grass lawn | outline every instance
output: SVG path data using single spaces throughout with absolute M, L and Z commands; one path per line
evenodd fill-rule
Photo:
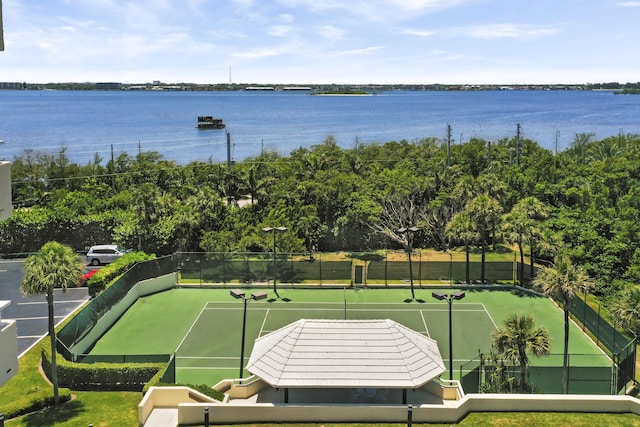
M 5 421 L 5 426 L 72 426 L 85 427 L 91 424 L 95 427 L 100 426 L 137 426 L 137 406 L 141 399 L 141 393 L 135 392 L 81 392 L 71 391 L 71 400 L 62 404 Z M 53 396 L 53 388 L 41 374 L 38 368 L 40 360 L 40 343 L 20 358 L 19 373 L 0 389 L 0 413 L 7 413 L 5 406 L 18 401 L 23 402 L 22 407 L 26 407 L 38 396 Z M 67 389 L 61 389 L 61 395 Z
M 73 392 L 73 399 L 63 404 L 9 420 L 5 425 L 30 427 L 37 426 L 55 426 L 86 427 L 90 425 L 94 427 L 119 426 L 138 426 L 138 411 L 137 407 L 142 397 L 140 392 Z

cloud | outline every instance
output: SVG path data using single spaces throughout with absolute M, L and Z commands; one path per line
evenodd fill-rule
M 420 37 L 427 37 L 431 36 L 435 34 L 435 32 L 426 30 L 410 29 L 406 29 L 401 32 L 404 34 Z
M 272 26 L 268 29 L 267 34 L 277 37 L 282 37 L 290 33 L 292 28 L 291 26 L 287 25 L 274 25 L 276 26 Z
M 337 27 L 333 25 L 326 25 L 317 29 L 316 33 L 327 39 L 334 40 L 338 40 L 343 38 L 346 32 L 344 29 Z
M 235 58 L 246 59 L 255 59 L 271 57 L 277 56 L 281 54 L 280 50 L 268 48 L 262 49 L 256 49 L 248 51 L 242 52 L 237 52 L 231 55 Z
M 386 22 L 393 20 L 413 19 L 418 14 L 454 8 L 466 3 L 477 0 L 351 0 L 347 1 L 341 0 L 279 0 L 278 3 L 288 8 L 301 8 L 316 14 L 338 14 L 351 15 L 361 21 Z
M 403 9 L 414 11 L 437 10 L 455 7 L 463 3 L 467 3 L 469 0 L 388 0 L 379 2 L 384 4 L 384 3 Z
M 283 23 L 292 23 L 294 20 L 295 19 L 293 15 L 289 14 L 280 14 L 279 17 Z
M 558 28 L 535 27 L 527 24 L 521 25 L 509 23 L 504 23 L 500 24 L 491 24 L 474 26 L 467 29 L 461 29 L 460 31 L 472 37 L 486 40 L 511 38 L 512 39 L 518 39 L 522 38 L 531 39 L 555 34 L 559 32 Z
M 380 50 L 384 48 L 383 46 L 373 46 L 371 47 L 342 51 L 338 54 L 343 55 L 365 55 L 373 53 Z

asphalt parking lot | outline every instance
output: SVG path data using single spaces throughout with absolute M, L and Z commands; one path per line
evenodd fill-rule
M 48 312 L 45 294 L 28 297 L 22 294 L 20 286 L 23 276 L 23 260 L 0 260 L 0 300 L 8 300 L 12 303 L 2 311 L 2 319 L 15 319 L 17 324 L 18 346 L 18 352 L 20 356 L 34 345 L 48 333 Z M 65 293 L 58 289 L 54 290 L 54 313 L 56 325 L 72 313 L 89 298 L 87 287 L 67 289 Z

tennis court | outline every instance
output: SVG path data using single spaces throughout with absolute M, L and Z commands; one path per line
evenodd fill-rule
M 216 384 L 220 379 L 239 378 L 241 340 L 244 302 L 231 298 L 228 289 L 175 289 L 139 299 L 99 341 L 92 350 L 92 354 L 175 354 L 176 382 L 187 384 Z M 431 290 L 416 290 L 416 301 L 407 301 L 408 291 L 400 289 L 329 289 L 293 290 L 280 290 L 281 299 L 252 300 L 247 304 L 245 363 L 248 359 L 255 339 L 302 318 L 313 319 L 391 319 L 436 340 L 446 367 L 449 360 L 449 307 L 447 301 L 437 301 L 431 297 Z M 454 357 L 454 379 L 458 376 L 459 366 L 477 357 L 479 353 L 488 353 L 491 345 L 491 334 L 507 315 L 515 312 L 533 314 L 537 324 L 545 326 L 552 336 L 552 353 L 562 353 L 563 321 L 562 312 L 547 299 L 503 291 L 480 291 L 470 290 L 464 300 L 454 301 L 451 307 Z M 573 324 L 570 339 L 570 352 L 593 357 L 594 363 L 603 364 L 602 352 Z

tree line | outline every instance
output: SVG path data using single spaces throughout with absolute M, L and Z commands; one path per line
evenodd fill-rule
M 284 156 L 271 150 L 232 165 L 203 161 L 180 165 L 156 152 L 122 153 L 109 162 L 97 155 L 84 166 L 71 162 L 64 147 L 55 154 L 26 150 L 12 161 L 13 218 L 0 222 L 0 253 L 34 252 L 51 239 L 81 250 L 89 245 L 112 242 L 159 256 L 178 251 L 243 252 L 270 251 L 274 243 L 263 228 L 282 226 L 288 230 L 277 238 L 279 250 L 287 252 L 346 251 L 371 251 L 388 248 L 429 248 L 486 253 L 508 246 L 540 263 L 550 263 L 560 255 L 583 267 L 595 281 L 594 293 L 612 302 L 626 289 L 640 281 L 639 217 L 640 209 L 640 135 L 621 134 L 596 141 L 592 133 L 577 134 L 569 148 L 556 154 L 529 139 L 510 138 L 495 142 L 474 138 L 463 144 L 450 145 L 436 138 L 373 144 L 356 144 L 350 148 L 341 148 L 333 137 L 309 148 L 299 148 Z M 401 228 L 417 227 L 416 233 L 398 233 Z

